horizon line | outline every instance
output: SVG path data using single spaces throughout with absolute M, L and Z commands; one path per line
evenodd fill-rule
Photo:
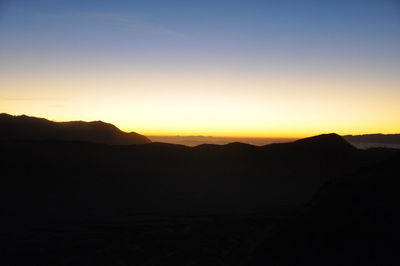
M 58 123 L 73 122 L 101 122 L 113 125 L 121 131 L 127 133 L 135 132 L 144 136 L 149 137 L 160 137 L 175 138 L 180 137 L 185 138 L 190 137 L 213 138 L 223 138 L 256 139 L 284 139 L 293 140 L 305 138 L 319 135 L 328 134 L 334 133 L 340 136 L 351 136 L 374 135 L 396 135 L 400 133 L 384 133 L 380 132 L 368 133 L 355 134 L 349 133 L 344 134 L 338 133 L 334 129 L 328 132 L 323 131 L 306 134 L 288 136 L 287 134 L 282 133 L 281 135 L 271 134 L 259 135 L 261 134 L 253 135 L 234 135 L 236 134 L 228 135 L 223 134 L 219 135 L 218 133 L 214 135 L 212 134 L 186 134 L 172 133 L 168 134 L 162 133 L 158 134 L 153 132 L 149 133 L 134 129 L 123 129 L 115 123 L 102 120 L 61 120 L 48 118 L 41 116 L 33 115 L 29 115 L 24 113 L 18 114 L 13 114 L 4 112 L 0 112 L 2 114 L 18 117 L 19 116 L 25 116 L 40 119 L 44 119 L 49 121 Z

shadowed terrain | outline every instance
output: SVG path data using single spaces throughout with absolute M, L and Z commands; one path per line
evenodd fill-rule
M 399 190 L 400 164 L 400 153 L 396 157 L 371 167 L 364 168 L 357 172 L 329 182 L 321 188 L 307 207 L 302 212 L 290 217 L 276 229 L 273 235 L 260 244 L 253 256 L 251 265 L 381 265 L 400 265 L 400 255 L 398 251 L 398 240 L 400 236 L 398 206 L 400 202 Z
M 2 211 L 0 234 L 2 254 L 0 263 L 4 265 L 251 265 L 261 265 L 265 262 L 273 262 L 277 265 L 294 265 L 278 256 L 285 257 L 286 251 L 297 253 L 286 246 L 294 241 L 308 241 L 308 230 L 317 230 L 322 218 L 328 224 L 343 220 L 345 226 L 350 211 L 341 207 L 349 203 L 355 211 L 355 219 L 361 219 L 364 207 L 373 208 L 374 201 L 363 200 L 372 197 L 371 182 L 382 182 L 377 179 L 389 160 L 388 175 L 395 175 L 398 150 L 378 148 L 359 151 L 337 134 L 326 134 L 292 142 L 260 146 L 238 143 L 223 145 L 204 144 L 194 147 L 161 143 L 152 143 L 137 145 L 111 145 L 78 141 L 8 139 L 0 141 L 1 152 L 0 159 L 0 196 Z M 303 214 L 313 196 L 311 214 L 306 215 L 311 222 L 303 222 Z M 328 226 L 326 232 L 337 234 L 343 227 Z M 362 203 L 351 203 L 358 193 Z M 343 194 L 340 183 L 350 184 Z M 295 227 L 286 219 L 296 219 Z M 279 248 L 273 252 L 268 251 L 276 244 Z M 322 254 L 330 251 L 322 245 Z M 362 180 L 370 172 L 376 174 Z M 383 204 L 392 199 L 383 197 Z M 375 220 L 371 220 L 370 227 L 374 227 Z M 283 237 L 275 235 L 283 231 Z M 339 196 L 337 209 L 335 203 Z

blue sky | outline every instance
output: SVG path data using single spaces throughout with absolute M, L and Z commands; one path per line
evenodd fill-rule
M 2 0 L 0 6 L 0 69 L 6 81 L 0 84 L 0 97 L 10 112 L 19 113 L 23 112 L 46 116 L 54 115 L 53 119 L 95 119 L 95 115 L 103 115 L 127 128 L 135 127 L 126 121 L 130 116 L 132 120 L 137 116 L 133 111 L 125 109 L 113 116 L 100 110 L 100 103 L 116 93 L 123 98 L 135 97 L 147 99 L 144 94 L 164 95 L 167 86 L 171 95 L 181 97 L 183 101 L 194 101 L 193 105 L 199 104 L 196 99 L 203 97 L 227 97 L 231 103 L 242 97 L 251 105 L 253 94 L 255 103 L 264 96 L 276 95 L 275 108 L 286 108 L 278 102 L 290 95 L 318 95 L 317 103 L 324 97 L 331 97 L 339 101 L 343 94 L 347 97 L 360 97 L 360 111 L 373 98 L 379 99 L 379 104 L 400 98 L 399 92 L 400 46 L 400 2 L 392 0 L 358 1 L 290 0 L 262 1 L 89 1 L 60 0 L 36 1 Z M 42 110 L 31 103 L 31 109 L 21 108 L 23 103 L 18 104 L 3 101 L 26 97 L 30 98 L 71 99 L 76 105 L 68 107 L 68 101 L 51 105 L 63 106 L 63 111 L 47 109 Z M 100 91 L 99 105 L 92 103 L 93 114 L 80 108 L 76 109 L 78 94 L 91 95 Z M 159 120 L 155 119 L 152 125 L 139 123 L 144 130 L 154 131 Z M 289 112 L 278 113 L 289 123 L 294 123 Z M 209 117 L 205 116 L 199 128 L 206 126 Z M 332 117 L 339 128 L 341 117 Z M 194 125 L 190 130 L 183 127 L 176 132 L 196 130 Z M 399 110 L 394 107 L 388 111 L 396 115 Z M 122 120 L 117 119 L 127 112 L 131 114 Z M 108 88 L 93 85 L 92 83 L 107 84 Z M 152 109 L 151 101 L 143 106 Z M 370 126 L 377 129 L 388 125 Z M 364 121 L 365 132 L 370 130 Z M 272 111 L 259 109 L 258 113 Z M 315 110 L 321 106 L 315 104 Z M 235 131 L 232 124 L 229 129 Z
M 353 57 L 369 55 L 373 57 L 391 58 L 394 54 L 398 55 L 397 49 L 400 42 L 400 6 L 397 1 L 281 1 L 117 1 L 21 1 L 3 1 L 2 21 L 0 28 L 2 35 L 2 46 L 18 47 L 40 51 L 61 51 L 65 53 L 79 51 L 93 53 L 109 52 L 118 56 L 124 52 L 150 54 L 164 56 L 198 56 L 265 57 L 270 56 L 285 60 L 289 57 L 326 56 L 330 54 L 335 57 Z

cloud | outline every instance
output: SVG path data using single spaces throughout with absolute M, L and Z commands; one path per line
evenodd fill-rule
M 145 16 L 132 13 L 106 12 L 74 12 L 72 13 L 65 13 L 53 14 L 43 13 L 37 14 L 43 17 L 56 20 L 78 21 L 84 25 L 85 24 L 89 25 L 95 23 L 97 26 L 100 25 L 114 29 L 130 32 L 144 33 L 162 35 L 181 36 L 181 34 L 175 31 L 157 23 L 153 23 L 148 21 Z

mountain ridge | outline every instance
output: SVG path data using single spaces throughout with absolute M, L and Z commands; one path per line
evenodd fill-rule
M 352 142 L 367 143 L 371 143 L 392 144 L 399 144 L 400 146 L 400 134 L 384 134 L 379 133 L 375 134 L 371 134 L 353 135 L 346 135 L 342 137 L 347 140 Z
M 82 121 L 56 122 L 43 118 L 33 117 L 25 115 L 15 116 L 4 113 L 0 113 L 0 128 L 2 128 L 0 135 L 0 140 L 56 140 L 85 141 L 99 143 L 120 145 L 127 144 L 143 144 L 152 142 L 148 138 L 135 132 L 126 132 L 122 131 L 112 124 L 101 121 L 92 121 L 88 122 Z

